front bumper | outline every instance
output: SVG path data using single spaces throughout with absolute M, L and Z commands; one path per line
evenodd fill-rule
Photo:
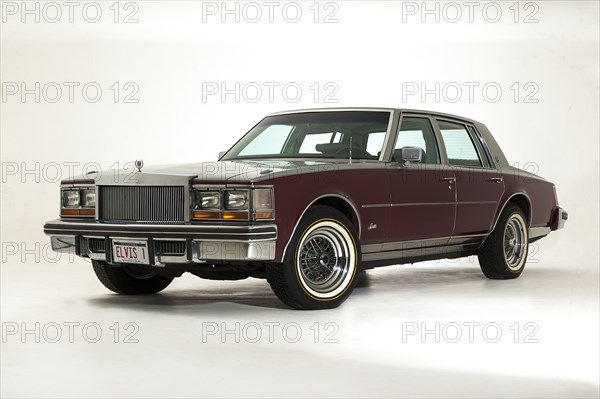
M 84 221 L 71 221 L 55 220 L 44 224 L 44 233 L 50 236 L 52 249 L 58 252 L 66 252 L 97 260 L 112 262 L 112 239 L 131 239 L 147 241 L 151 265 L 206 263 L 216 264 L 233 262 L 270 261 L 275 258 L 275 244 L 277 236 L 277 229 L 275 224 L 179 224 L 168 225 L 162 224 L 121 224 Z

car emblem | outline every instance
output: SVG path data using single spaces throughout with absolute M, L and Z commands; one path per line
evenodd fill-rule
M 135 162 L 135 166 L 138 170 L 138 172 L 141 172 L 142 168 L 144 164 L 143 160 L 136 160 Z

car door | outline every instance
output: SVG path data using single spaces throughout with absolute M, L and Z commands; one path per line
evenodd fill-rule
M 455 182 L 454 170 L 442 165 L 441 156 L 432 121 L 428 116 L 403 114 L 388 170 L 391 184 L 391 217 L 390 242 L 399 243 L 403 248 L 383 248 L 389 250 L 436 246 L 446 244 L 452 234 L 455 217 Z M 402 151 L 403 147 L 420 147 L 424 154 L 422 162 L 402 162 Z
M 437 118 L 436 122 L 444 145 L 448 163 L 452 169 L 456 178 L 456 192 L 457 196 L 456 219 L 452 243 L 458 243 L 463 239 L 478 240 L 488 233 L 492 227 L 498 203 L 504 192 L 504 184 L 501 173 L 494 166 L 481 137 L 472 125 L 462 122 Z

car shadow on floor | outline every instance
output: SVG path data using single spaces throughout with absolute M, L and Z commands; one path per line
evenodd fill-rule
M 170 312 L 175 308 L 179 309 L 188 308 L 198 309 L 220 304 L 237 305 L 232 307 L 246 313 L 248 307 L 285 310 L 291 310 L 277 299 L 266 280 L 256 280 L 250 279 L 245 281 L 217 282 L 204 281 L 197 289 L 177 289 L 177 280 L 169 287 L 161 293 L 152 295 L 132 296 L 109 294 L 88 299 L 91 304 L 100 307 L 112 307 L 129 308 L 135 310 L 161 311 Z M 487 281 L 478 268 L 471 265 L 446 265 L 442 266 L 434 265 L 415 267 L 404 267 L 398 266 L 372 270 L 360 274 L 352 296 L 376 295 L 387 292 L 402 292 L 409 295 L 447 288 L 453 289 L 458 285 L 484 285 Z

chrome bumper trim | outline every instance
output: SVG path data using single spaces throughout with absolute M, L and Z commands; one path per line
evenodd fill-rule
M 549 227 L 531 227 L 533 228 L 529 228 L 529 234 L 528 232 L 529 241 L 533 240 L 534 239 L 541 238 L 546 236 L 551 232 L 551 228 Z
M 51 241 L 51 247 L 53 251 L 60 253 L 65 253 L 76 254 L 76 237 L 67 235 L 55 235 L 50 237 Z
M 234 261 L 270 261 L 275 259 L 277 231 L 276 225 L 158 225 L 108 224 L 97 223 L 69 222 L 58 220 L 47 223 L 44 227 L 44 232 L 50 236 L 53 251 L 70 253 L 96 260 L 109 261 L 112 257 L 110 243 L 116 238 L 140 239 L 147 240 L 152 251 L 151 261 L 152 265 L 161 267 L 170 264 L 212 263 L 216 264 Z M 162 255 L 155 248 L 155 242 L 186 240 L 186 252 L 181 255 Z M 89 240 L 99 238 L 106 240 L 104 252 L 90 249 Z
M 275 259 L 275 240 L 271 240 L 263 241 L 251 241 L 247 242 L 237 241 L 194 241 L 196 248 L 196 252 L 193 260 L 201 263 L 215 261 L 238 261 L 242 260 L 253 261 L 269 261 Z
M 564 209 L 559 207 L 558 210 L 558 220 L 557 229 L 562 229 L 568 219 L 568 214 Z
M 236 239 L 277 239 L 277 229 L 275 224 L 242 224 L 234 225 L 225 223 L 208 225 L 202 224 L 125 224 L 94 222 L 86 222 L 55 220 L 44 224 L 44 233 L 51 236 L 56 235 L 115 236 L 141 237 L 152 236 L 170 238 L 186 238 L 219 240 Z

